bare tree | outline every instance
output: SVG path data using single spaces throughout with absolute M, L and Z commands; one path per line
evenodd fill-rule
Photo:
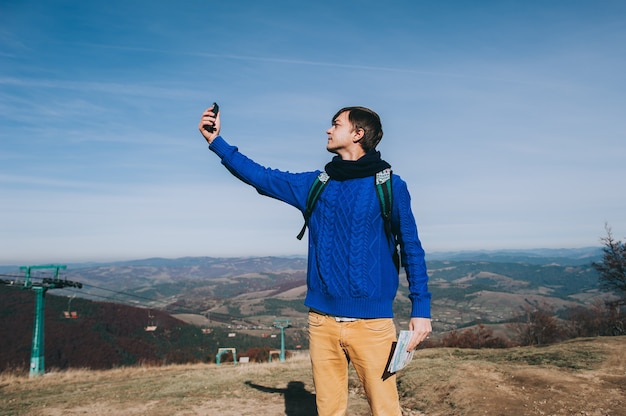
M 601 288 L 608 291 L 615 292 L 620 299 L 619 303 L 623 305 L 626 304 L 626 244 L 621 241 L 614 239 L 610 227 L 605 223 L 605 228 L 607 235 L 601 239 L 603 246 L 603 257 L 601 261 L 592 263 L 593 267 L 599 272 L 599 282 Z
M 495 336 L 492 329 L 481 323 L 475 327 L 466 329 L 460 333 L 454 330 L 441 339 L 441 344 L 443 347 L 466 348 L 478 349 L 483 348 L 507 348 L 511 346 L 511 344 L 509 340 Z
M 555 315 L 552 307 L 546 304 L 541 305 L 537 302 L 531 302 L 526 300 L 527 305 L 520 306 L 520 310 L 513 313 L 513 317 L 512 322 L 508 323 L 507 327 L 515 332 L 518 343 L 523 346 L 536 345 L 544 345 L 559 342 L 566 338 L 566 331 Z

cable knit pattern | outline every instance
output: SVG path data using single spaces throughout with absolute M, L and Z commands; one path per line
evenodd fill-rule
M 387 240 L 373 177 L 340 181 L 330 180 L 318 200 L 309 222 L 307 286 L 306 305 L 319 311 L 333 315 L 360 318 L 372 318 L 393 317 L 392 305 L 399 285 L 398 274 L 393 263 L 392 255 L 394 248 Z M 262 194 L 284 201 L 304 212 L 308 191 L 319 172 L 290 173 L 263 167 L 240 153 L 237 148 L 227 144 L 221 137 L 217 137 L 209 147 L 222 159 L 223 164 L 236 176 Z M 427 287 L 428 278 L 423 250 L 418 235 L 410 204 L 410 198 L 406 184 L 400 177 L 394 174 L 392 178 L 393 202 L 392 227 L 400 242 L 402 265 L 406 271 L 412 305 L 412 317 L 430 317 L 430 294 Z

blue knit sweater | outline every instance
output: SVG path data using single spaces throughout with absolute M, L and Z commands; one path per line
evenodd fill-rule
M 373 177 L 341 181 L 330 180 L 318 200 L 309 222 L 307 288 L 305 305 L 315 310 L 337 316 L 359 318 L 376 318 L 393 317 L 392 305 L 399 285 L 398 273 L 393 262 L 394 245 L 387 240 Z M 254 188 L 260 193 L 285 202 L 304 212 L 309 189 L 320 172 L 290 173 L 263 167 L 240 153 L 237 148 L 229 144 L 219 135 L 208 147 L 221 158 L 223 164 L 237 177 Z M 400 243 L 402 265 L 406 272 L 412 305 L 411 317 L 430 318 L 430 294 L 427 287 L 428 278 L 423 249 L 419 240 L 406 183 L 395 173 L 392 177 L 393 202 L 392 228 Z

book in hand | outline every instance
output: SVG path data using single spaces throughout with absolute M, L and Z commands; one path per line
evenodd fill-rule
M 397 342 L 392 344 L 387 364 L 382 377 L 384 381 L 389 377 L 408 365 L 412 360 L 415 350 L 407 351 L 407 347 L 411 339 L 413 332 L 405 330 L 406 331 L 400 331 Z

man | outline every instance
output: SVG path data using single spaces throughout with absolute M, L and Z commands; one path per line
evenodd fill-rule
M 398 270 L 394 260 L 397 239 L 400 246 L 402 265 L 406 270 L 412 307 L 409 329 L 414 332 L 407 350 L 415 349 L 432 331 L 430 317 L 430 294 L 427 287 L 428 278 L 423 251 L 410 205 L 410 198 L 406 183 L 398 175 L 392 174 L 392 202 L 391 237 L 386 230 L 374 182 L 375 174 L 390 167 L 375 149 L 383 135 L 380 119 L 376 113 L 364 107 L 346 107 L 337 112 L 327 133 L 327 150 L 336 155 L 324 170 L 330 177 L 307 222 L 309 231 L 306 305 L 310 308 L 309 317 L 310 351 L 319 415 L 344 415 L 347 408 L 348 392 L 348 364 L 352 363 L 364 387 L 373 415 L 401 415 L 395 376 L 383 378 L 391 346 L 396 339 L 396 331 L 393 321 L 392 304 L 399 285 Z M 305 212 L 309 190 L 320 172 L 289 173 L 263 167 L 243 155 L 220 136 L 220 116 L 209 108 L 202 114 L 199 130 L 226 167 L 238 178 L 256 188 L 259 193 L 279 199 Z

